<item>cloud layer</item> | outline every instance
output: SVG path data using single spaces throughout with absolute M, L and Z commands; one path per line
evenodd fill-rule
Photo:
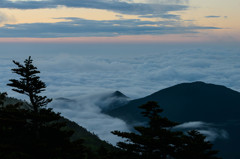
M 8 8 L 27 9 L 31 9 L 52 8 L 56 8 L 59 6 L 64 6 L 74 8 L 85 8 L 100 9 L 113 11 L 118 13 L 134 15 L 144 15 L 148 14 L 154 16 L 160 17 L 165 15 L 166 14 L 171 11 L 175 11 L 184 10 L 188 8 L 188 6 L 179 4 L 160 4 L 138 3 L 129 3 L 118 0 L 100 0 L 102 1 L 96 0 L 55 0 L 33 1 L 16 1 L 2 0 L 1 3 L 1 8 Z
M 146 35 L 173 34 L 195 33 L 199 30 L 214 29 L 220 29 L 215 27 L 202 27 L 196 26 L 182 27 L 179 23 L 174 21 L 160 22 L 145 21 L 141 21 L 137 19 L 123 20 L 99 21 L 92 20 L 88 20 L 76 18 L 68 18 L 67 19 L 72 21 L 70 22 L 46 23 L 20 24 L 14 25 L 6 25 L 0 29 L 0 37 L 39 37 L 43 38 L 54 37 L 73 37 L 104 36 L 108 36 L 131 35 Z
M 40 77 L 47 85 L 46 95 L 51 98 L 65 97 L 77 101 L 72 105 L 53 102 L 55 111 L 59 111 L 64 115 L 84 126 L 89 130 L 94 132 L 104 139 L 109 138 L 113 144 L 117 139 L 111 136 L 109 132 L 116 129 L 125 131 L 128 127 L 121 120 L 115 119 L 100 113 L 101 109 L 95 102 L 99 97 L 97 94 L 119 90 L 132 99 L 144 97 L 161 89 L 183 82 L 203 81 L 211 83 L 224 85 L 233 89 L 240 91 L 240 80 L 239 47 L 226 48 L 222 47 L 217 48 L 197 47 L 193 48 L 189 47 L 183 47 L 177 48 L 155 45 L 132 47 L 128 45 L 113 46 L 109 45 L 57 45 L 50 46 L 46 44 L 39 45 L 35 44 L 24 46 L 24 43 L 20 47 L 15 44 L 8 45 L 1 46 L 2 55 L 0 53 L 0 91 L 7 91 L 9 95 L 24 99 L 25 97 L 10 91 L 10 88 L 6 86 L 10 78 L 17 78 L 12 74 L 10 70 L 15 67 L 10 60 L 22 61 L 30 55 L 32 55 L 35 64 L 41 71 Z M 181 127 L 185 127 L 197 128 L 203 133 L 209 136 L 209 140 L 213 140 L 217 138 L 227 136 L 226 132 L 211 125 L 205 123 L 197 122 L 193 123 L 187 123 Z M 98 127 L 99 123 L 107 125 L 103 128 Z M 69 53 L 63 53 L 68 49 Z
M 0 28 L 0 37 L 27 37 L 44 38 L 67 37 L 79 37 L 100 36 L 107 37 L 125 35 L 150 35 L 173 34 L 197 33 L 202 30 L 221 29 L 217 27 L 207 26 L 198 26 L 190 23 L 190 21 L 185 22 L 176 11 L 185 11 L 190 7 L 185 3 L 179 3 L 183 1 L 154 1 L 142 3 L 138 2 L 115 0 L 54 0 L 32 1 L 18 1 L 2 0 L 0 3 L 0 8 L 15 9 L 27 10 L 30 9 L 58 8 L 62 6 L 70 8 L 78 8 L 97 9 L 109 11 L 120 14 L 119 20 L 89 20 L 86 15 L 85 19 L 75 18 L 70 17 L 66 18 L 57 17 L 63 21 L 54 23 L 34 23 L 30 21 L 22 23 L 20 21 L 16 24 L 7 24 Z M 127 18 L 129 15 L 135 15 L 134 19 Z M 123 14 L 127 19 L 122 18 Z M 0 14 L 0 23 L 2 18 Z
M 78 45 L 62 45 L 32 44 L 32 46 L 27 44 L 12 44 L 10 45 L 2 44 L 2 50 L 0 67 L 1 75 L 1 87 L 6 88 L 7 79 L 14 76 L 9 69 L 15 67 L 10 60 L 23 61 L 27 56 L 32 55 L 35 63 L 42 72 L 41 76 L 48 85 L 48 92 L 52 97 L 69 96 L 80 94 L 88 94 L 94 92 L 101 92 L 102 90 L 111 91 L 120 90 L 128 96 L 132 98 L 137 98 L 142 97 L 159 90 L 173 85 L 179 83 L 184 82 L 201 81 L 223 85 L 240 91 L 239 81 L 240 81 L 239 67 L 240 68 L 239 62 L 240 56 L 238 47 L 228 48 L 221 47 L 214 49 L 215 48 L 200 47 L 193 48 L 184 46 L 178 49 L 169 47 L 162 45 L 117 45 L 108 44 L 104 45 Z M 67 51 L 70 53 L 65 53 Z
M 101 102 L 102 98 L 107 95 L 109 94 L 107 93 L 102 93 L 100 94 L 88 95 L 84 95 L 80 97 L 76 98 L 67 99 L 55 99 L 50 105 L 50 107 L 54 108 L 54 110 L 58 112 L 62 112 L 62 115 L 67 118 L 74 121 L 80 125 L 86 128 L 87 128 L 88 131 L 93 132 L 97 135 L 102 139 L 109 142 L 115 146 L 117 142 L 121 140 L 122 139 L 112 134 L 111 135 L 111 131 L 116 130 L 125 131 L 123 132 L 129 131 L 127 126 L 125 122 L 119 119 L 111 117 L 100 112 L 102 110 L 101 106 L 105 106 Z M 107 103 L 105 103 L 106 107 Z M 114 100 L 113 97 L 112 100 Z

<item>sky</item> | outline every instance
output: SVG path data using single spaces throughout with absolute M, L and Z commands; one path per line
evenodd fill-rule
M 83 42 L 87 43 L 92 42 L 114 42 L 118 43 L 125 42 L 140 42 L 144 43 L 161 42 L 221 42 L 239 42 L 240 38 L 240 22 L 238 18 L 240 4 L 239 0 L 182 0 L 1 0 L 0 5 L 0 42 L 50 42 Z
M 110 135 L 110 131 L 119 130 L 128 131 L 128 127 L 124 121 L 104 115 L 96 102 L 101 95 L 119 90 L 132 99 L 144 97 L 162 89 L 184 82 L 200 81 L 222 85 L 240 92 L 240 23 L 239 19 L 240 11 L 240 0 L 235 0 L 112 0 L 0 0 L 0 92 L 7 92 L 9 96 L 25 99 L 27 98 L 14 92 L 6 85 L 11 78 L 19 78 L 10 71 L 15 67 L 11 60 L 22 62 L 29 56 L 33 56 L 33 62 L 41 72 L 40 77 L 48 85 L 44 94 L 53 99 L 64 97 L 75 100 L 76 107 L 70 106 L 65 108 L 62 104 L 55 100 L 51 106 L 68 118 L 82 125 L 102 138 L 114 143 L 118 140 Z M 214 139 L 218 136 L 227 136 L 223 130 L 219 130 L 220 135 L 211 129 L 213 136 L 209 138 Z M 209 127 L 209 125 L 200 121 L 191 121 L 196 126 L 203 128 Z M 107 127 L 101 128 L 97 127 L 104 122 Z

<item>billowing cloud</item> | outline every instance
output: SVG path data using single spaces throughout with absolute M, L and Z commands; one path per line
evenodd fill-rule
M 129 131 L 127 126 L 125 122 L 120 119 L 111 117 L 102 113 L 102 107 L 106 107 L 110 102 L 116 100 L 112 97 L 113 98 L 108 98 L 108 100 L 103 103 L 102 99 L 107 96 L 111 94 L 109 93 L 100 93 L 102 94 L 88 95 L 78 96 L 77 98 L 73 98 L 69 99 L 61 98 L 55 99 L 50 105 L 50 107 L 54 108 L 54 110 L 58 112 L 62 112 L 62 115 L 67 118 L 74 121 L 80 125 L 86 128 L 87 128 L 88 131 L 93 132 L 97 135 L 102 139 L 109 142 L 115 146 L 117 142 L 121 140 L 122 139 L 112 134 L 111 135 L 111 131 L 116 130 L 125 131 L 123 132 Z
M 220 29 L 215 27 L 206 27 L 194 26 L 184 27 L 180 24 L 174 21 L 153 22 L 151 21 L 142 21 L 137 19 L 121 20 L 112 20 L 104 21 L 88 20 L 77 18 L 68 18 L 67 19 L 72 21 L 70 22 L 46 23 L 20 24 L 12 25 L 6 25 L 0 29 L 0 37 L 69 37 L 105 36 L 133 35 L 143 35 L 148 34 L 146 35 L 173 34 L 194 33 L 199 30 L 214 29 Z

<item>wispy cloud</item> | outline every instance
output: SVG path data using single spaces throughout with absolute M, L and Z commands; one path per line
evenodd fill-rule
M 187 122 L 179 125 L 174 128 L 174 129 L 187 130 L 185 131 L 192 130 L 197 130 L 201 133 L 206 136 L 206 140 L 213 141 L 217 139 L 228 139 L 229 137 L 229 136 L 228 132 L 223 129 L 219 128 L 218 126 L 213 124 L 200 121 L 194 121 L 192 122 Z
M 100 0 L 102 1 L 96 0 L 55 0 L 33 1 L 16 1 L 2 0 L 0 3 L 1 8 L 8 8 L 27 9 L 31 9 L 52 8 L 56 8 L 59 6 L 63 6 L 75 8 L 87 8 L 100 9 L 112 11 L 119 13 L 125 14 L 138 15 L 142 15 L 151 14 L 155 16 L 161 17 L 161 16 L 166 14 L 171 11 L 187 10 L 188 6 L 180 4 L 174 3 L 176 4 L 160 4 L 138 3 L 129 3 L 118 0 Z
M 200 121 L 194 121 L 192 122 L 187 122 L 179 125 L 174 128 L 178 128 L 183 129 L 192 128 L 190 129 L 204 128 L 208 127 L 210 124 L 205 123 Z
M 145 1 L 139 2 L 116 0 L 59 0 L 25 1 L 18 1 L 2 0 L 0 3 L 0 8 L 17 9 L 25 10 L 32 9 L 58 8 L 63 6 L 70 8 L 76 8 L 99 9 L 114 12 L 120 15 L 119 20 L 90 20 L 84 17 L 86 19 L 72 18 L 60 18 L 65 21 L 53 23 L 33 23 L 29 22 L 14 24 L 5 24 L 4 27 L 0 27 L 0 37 L 27 37 L 44 38 L 67 37 L 91 37 L 98 36 L 107 37 L 123 35 L 150 35 L 173 34 L 200 33 L 200 31 L 208 29 L 219 29 L 221 28 L 209 26 L 210 27 L 202 26 L 198 26 L 186 21 L 182 20 L 180 15 L 175 11 L 183 11 L 188 9 L 189 5 L 181 0 L 167 1 L 163 0 L 159 1 Z M 135 15 L 133 19 L 123 19 L 129 17 L 126 15 Z
M 6 15 L 0 12 L 0 23 L 1 23 L 7 20 L 7 19 Z
M 10 21 L 13 22 L 11 21 L 15 21 L 14 17 L 10 16 L 9 16 L 6 14 L 2 12 L 0 12 L 0 24 L 3 24 Z
M 0 29 L 0 37 L 42 37 L 40 38 L 47 37 L 71 37 L 108 36 L 131 35 L 147 35 L 174 34 L 195 33 L 200 30 L 213 29 L 221 29 L 216 27 L 211 27 L 189 26 L 187 27 L 181 26 L 181 24 L 175 21 L 164 21 L 158 22 L 146 21 L 142 21 L 137 19 L 121 20 L 115 20 L 103 21 L 89 20 L 77 18 L 65 18 L 71 22 L 46 23 L 21 24 L 10 25 L 6 25 Z
M 205 16 L 205 18 L 221 18 L 223 16 L 219 16 L 212 15 L 208 16 Z

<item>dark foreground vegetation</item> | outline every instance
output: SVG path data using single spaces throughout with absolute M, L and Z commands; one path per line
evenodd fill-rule
M 118 142 L 118 147 L 114 147 L 104 142 L 99 142 L 99 145 L 90 144 L 94 135 L 88 138 L 83 138 L 73 137 L 77 126 L 75 123 L 72 123 L 62 117 L 59 113 L 55 113 L 52 109 L 46 107 L 51 100 L 44 96 L 40 96 L 46 87 L 45 83 L 41 81 L 38 75 L 40 73 L 32 63 L 31 57 L 25 60 L 23 65 L 18 62 L 13 61 L 18 67 L 11 70 L 21 77 L 18 79 L 11 79 L 8 85 L 13 87 L 13 91 L 23 94 L 29 97 L 30 104 L 20 102 L 13 104 L 5 104 L 7 93 L 0 93 L 0 159 L 118 159 L 122 158 L 131 159 L 218 159 L 217 155 L 218 151 L 212 150 L 212 144 L 208 141 L 206 141 L 204 136 L 195 130 L 190 131 L 186 133 L 179 131 L 175 131 L 171 128 L 179 124 L 161 116 L 162 110 L 156 102 L 149 102 L 141 106 L 143 116 L 149 119 L 148 125 L 135 127 L 135 132 L 126 132 L 112 131 L 113 134 L 126 139 L 126 142 Z

